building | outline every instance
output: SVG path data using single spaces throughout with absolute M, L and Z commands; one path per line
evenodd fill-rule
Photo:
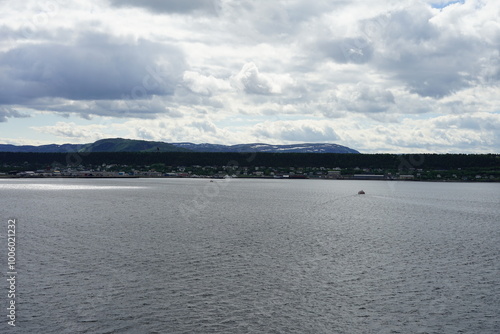
M 364 180 L 383 180 L 385 179 L 385 175 L 366 174 L 354 174 L 353 177 L 353 179 Z
M 341 171 L 339 170 L 329 170 L 327 174 L 327 178 L 330 179 L 337 179 L 341 177 Z

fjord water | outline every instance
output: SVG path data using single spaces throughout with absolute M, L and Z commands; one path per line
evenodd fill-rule
M 6 273 L 6 225 L 9 218 L 17 218 L 18 318 L 16 328 L 6 328 L 6 292 L 2 294 L 2 334 L 6 329 L 18 333 L 500 333 L 500 184 L 361 181 L 278 180 L 138 179 L 0 179 L 0 218 L 4 221 L 0 231 L 2 250 L 0 262 L 2 273 Z M 362 188 L 367 195 L 356 195 Z

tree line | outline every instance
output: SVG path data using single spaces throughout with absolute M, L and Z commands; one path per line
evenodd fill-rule
M 110 164 L 134 166 L 146 166 L 159 163 L 169 166 L 226 166 L 231 165 L 245 167 L 265 166 L 270 167 L 292 167 L 299 168 L 303 167 L 348 168 L 372 168 L 405 170 L 414 169 L 438 169 L 481 168 L 500 168 L 500 154 L 351 154 L 329 153 L 244 153 L 196 152 L 104 152 L 82 153 L 24 153 L 0 152 L 0 164 L 3 170 L 14 167 L 39 168 L 46 168 L 52 166 L 99 166 L 103 164 Z

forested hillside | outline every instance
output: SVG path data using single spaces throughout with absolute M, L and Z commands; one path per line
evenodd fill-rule
M 113 164 L 135 166 L 144 166 L 159 163 L 171 166 L 189 166 L 193 165 L 210 166 L 224 166 L 228 165 L 249 166 L 295 167 L 356 168 L 407 169 L 451 169 L 477 167 L 500 167 L 500 155 L 494 154 L 482 154 L 478 155 L 466 154 L 423 154 L 413 155 L 405 154 L 401 155 L 391 154 L 334 154 L 324 153 L 320 154 L 310 153 L 209 153 L 187 152 L 103 152 L 81 153 L 22 153 L 0 152 L 0 165 L 5 170 L 13 167 L 42 168 L 56 163 L 65 166 L 95 166 L 105 164 Z

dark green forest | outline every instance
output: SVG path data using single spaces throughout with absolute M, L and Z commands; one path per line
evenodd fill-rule
M 270 167 L 292 167 L 299 168 L 303 167 L 346 168 L 374 168 L 399 170 L 422 169 L 447 170 L 465 168 L 483 168 L 496 169 L 500 168 L 500 155 L 496 154 L 359 154 L 297 153 L 210 153 L 188 152 L 104 152 L 82 153 L 22 153 L 0 152 L 0 168 L 4 171 L 15 168 L 27 170 L 48 168 L 55 165 L 64 166 L 78 166 L 87 167 L 114 164 L 132 166 L 146 166 L 160 163 L 169 166 L 226 166 L 231 165 L 245 167 L 265 166 Z

